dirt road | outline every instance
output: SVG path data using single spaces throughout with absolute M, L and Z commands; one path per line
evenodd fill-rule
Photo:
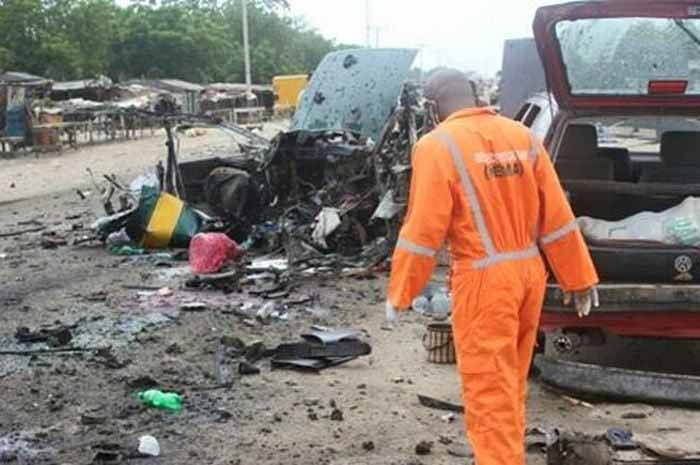
M 450 453 L 465 446 L 462 415 L 450 422 L 443 412 L 420 406 L 417 393 L 460 404 L 460 389 L 455 367 L 427 364 L 421 341 L 428 318 L 411 313 L 394 332 L 381 330 L 386 275 L 367 280 L 339 279 L 333 275 L 317 275 L 294 282 L 282 303 L 299 295 L 316 298 L 316 304 L 289 305 L 289 321 L 249 322 L 237 316 L 243 304 L 258 309 L 265 302 L 250 292 L 255 286 L 231 293 L 185 288 L 186 262 L 163 260 L 112 255 L 100 245 L 77 245 L 46 249 L 41 246 L 42 234 L 48 231 L 79 238 L 100 209 L 93 200 L 82 201 L 69 190 L 86 185 L 83 168 L 91 165 L 96 172 L 118 170 L 119 176 L 136 175 L 162 157 L 162 139 L 154 138 L 120 146 L 101 147 L 39 160 L 13 160 L 1 172 L 3 187 L 14 181 L 17 189 L 1 199 L 13 202 L 0 207 L 0 233 L 42 224 L 47 229 L 0 240 L 0 350 L 44 347 L 18 344 L 15 339 L 17 327 L 37 328 L 59 322 L 72 327 L 73 346 L 88 347 L 109 343 L 111 351 L 38 355 L 33 357 L 0 355 L 0 447 L 9 433 L 26 432 L 23 463 L 85 464 L 114 447 L 127 456 L 143 433 L 158 438 L 163 456 L 130 462 L 127 457 L 104 463 L 183 464 L 466 464 L 470 460 Z M 533 381 L 530 390 L 529 426 L 600 434 L 613 426 L 633 429 L 636 433 L 677 434 L 690 444 L 699 443 L 697 429 L 700 413 L 681 409 L 602 403 L 590 407 L 573 404 Z M 248 343 L 259 340 L 269 347 L 296 339 L 313 324 L 360 329 L 372 347 L 372 355 L 316 374 L 270 369 L 268 361 L 260 361 L 261 375 L 240 376 L 228 341 L 235 336 Z M 134 395 L 149 385 L 185 393 L 185 409 L 177 415 L 140 406 Z M 184 141 L 205 153 L 224 140 L 212 137 Z M 198 312 L 182 311 L 181 304 L 194 301 L 205 302 L 208 309 Z M 417 457 L 415 447 L 421 440 L 433 443 L 430 454 Z M 544 464 L 543 454 L 532 450 L 528 458 L 530 465 Z M 171 288 L 173 295 L 159 295 L 154 289 Z M 629 411 L 644 413 L 630 418 Z

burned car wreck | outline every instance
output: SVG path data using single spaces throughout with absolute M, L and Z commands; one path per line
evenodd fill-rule
M 398 49 L 347 50 L 329 54 L 320 65 L 309 84 L 289 130 L 281 133 L 264 145 L 253 139 L 250 145 L 242 145 L 240 154 L 177 164 L 183 183 L 183 200 L 224 221 L 229 235 L 241 243 L 266 252 L 284 250 L 290 266 L 316 266 L 365 267 L 381 262 L 387 257 L 396 238 L 408 196 L 412 148 L 419 137 L 434 127 L 435 121 L 431 108 L 424 100 L 419 85 L 405 81 L 416 51 Z

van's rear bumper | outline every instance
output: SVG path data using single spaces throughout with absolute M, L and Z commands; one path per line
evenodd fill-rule
M 692 339 L 700 339 L 700 285 L 634 284 L 603 284 L 598 287 L 601 307 L 592 310 L 590 317 L 579 318 L 573 309 L 561 305 L 562 295 L 557 285 L 549 284 L 541 322 L 541 329 L 546 332 L 567 328 L 599 328 L 614 335 L 636 337 L 658 337 Z
M 623 369 L 551 359 L 541 356 L 537 356 L 534 363 L 540 374 L 540 379 L 546 383 L 565 390 L 596 397 L 602 397 L 608 400 L 620 400 L 653 403 L 667 403 L 698 406 L 700 402 L 700 377 Z

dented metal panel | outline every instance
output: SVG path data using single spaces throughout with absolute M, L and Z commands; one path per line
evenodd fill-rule
M 417 51 L 410 49 L 351 49 L 332 53 L 327 55 L 315 71 L 292 121 L 292 130 L 334 130 L 341 129 L 353 131 L 377 141 L 382 128 L 391 114 L 400 94 L 402 83 L 406 80 Z

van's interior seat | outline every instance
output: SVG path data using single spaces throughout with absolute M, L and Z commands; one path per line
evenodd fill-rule
M 585 124 L 575 124 L 567 126 L 557 153 L 555 168 L 562 180 L 614 180 L 614 165 L 613 161 L 598 156 L 598 142 L 597 131 L 594 126 Z M 571 203 L 575 213 L 579 216 L 590 216 L 607 219 L 611 213 L 612 206 L 609 195 L 605 193 L 585 193 L 569 192 Z
M 690 131 L 668 131 L 661 136 L 660 155 L 663 164 L 669 167 L 691 167 L 700 168 L 700 132 Z
M 619 147 L 606 147 L 598 149 L 598 157 L 612 161 L 614 169 L 614 180 L 620 182 L 634 182 L 635 180 L 634 172 L 629 150 L 627 148 Z
M 668 131 L 661 136 L 660 150 L 661 166 L 642 172 L 639 182 L 651 182 L 670 183 L 691 184 L 700 183 L 700 132 L 688 131 Z
M 596 129 L 593 125 L 581 124 L 574 124 L 567 126 L 557 153 L 556 168 L 560 178 L 574 180 L 588 179 L 593 180 L 612 180 L 614 176 L 614 164 L 610 159 L 598 157 L 598 142 Z
M 594 160 L 590 161 L 578 160 L 558 160 L 556 164 L 556 170 L 560 178 L 564 180 L 614 180 L 614 167 L 612 163 L 606 160 Z

